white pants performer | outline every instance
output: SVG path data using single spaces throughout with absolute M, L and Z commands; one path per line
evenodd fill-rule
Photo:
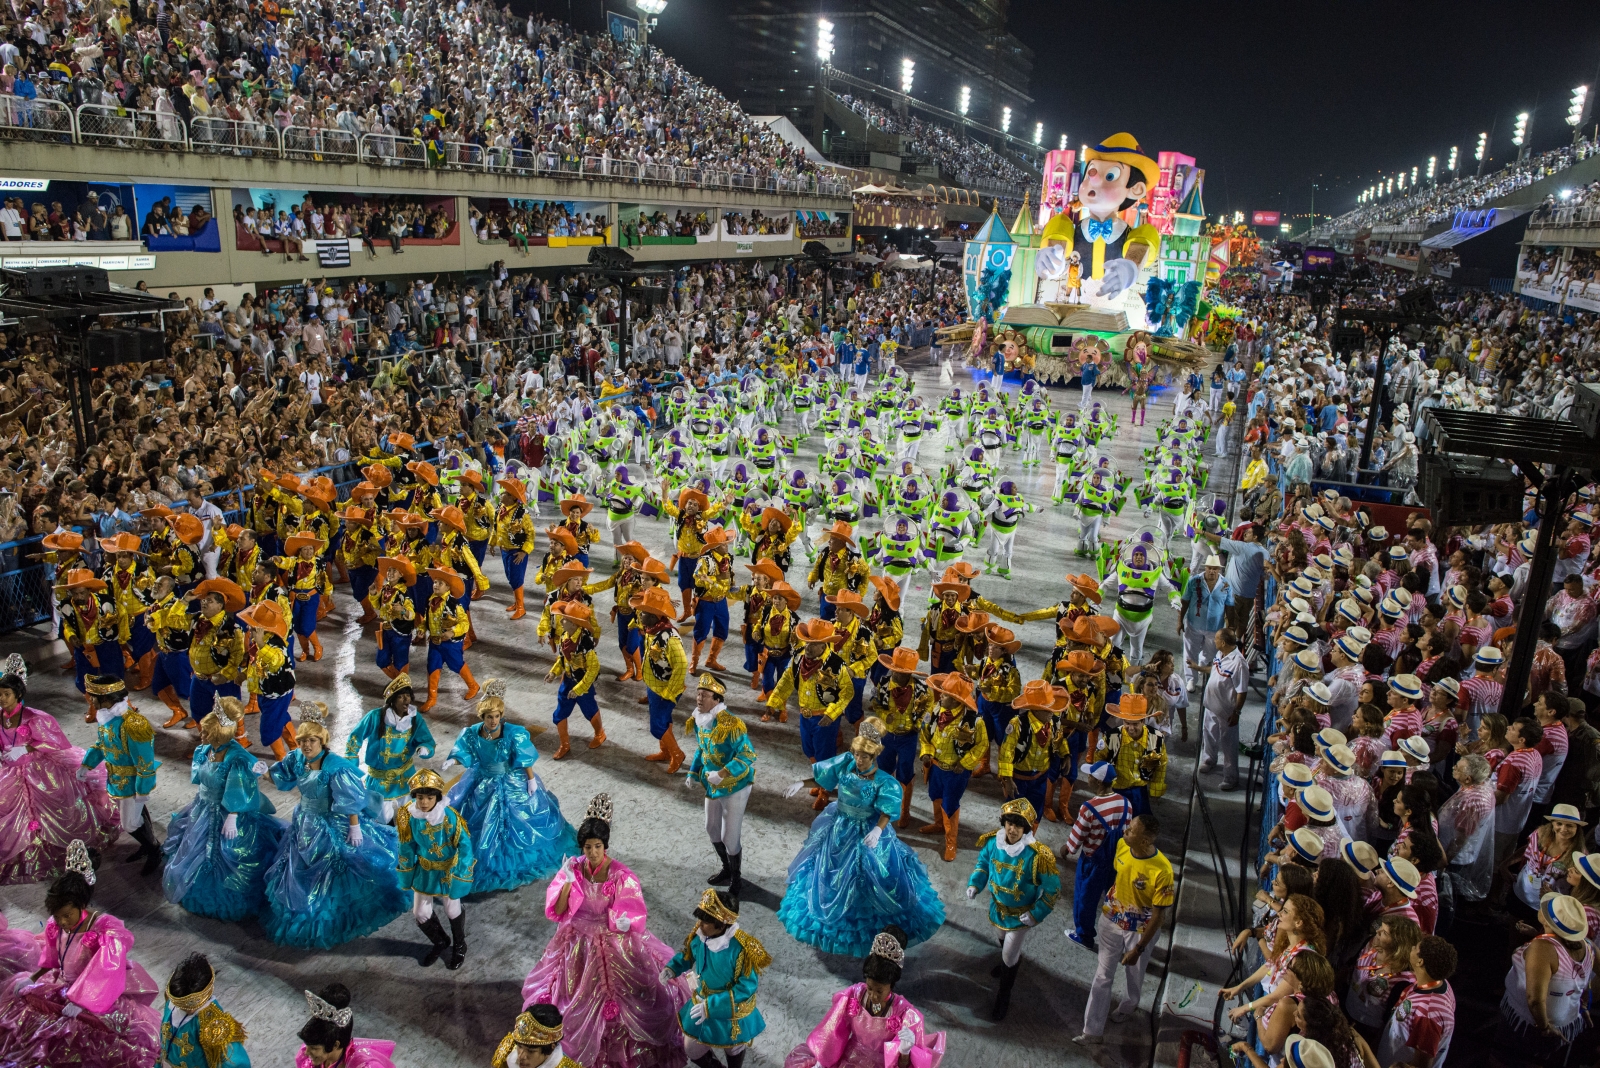
M 1202 630 L 1191 622 L 1186 622 L 1183 632 L 1184 658 L 1184 680 L 1191 685 L 1196 677 L 1205 679 L 1205 669 L 1216 654 L 1215 641 L 1216 631 Z
M 1099 514 L 1081 513 L 1079 519 L 1080 530 L 1079 541 L 1079 549 L 1090 554 L 1098 553 L 1099 545 L 1099 532 L 1104 517 Z
M 636 516 L 631 514 L 627 519 L 611 520 L 611 531 L 614 546 L 619 546 L 633 540 L 633 527 Z
M 1092 395 L 1094 387 L 1091 383 L 1082 385 L 1082 398 L 1080 407 L 1085 409 L 1089 408 L 1092 402 Z
M 207 579 L 213 579 L 217 578 L 216 568 L 220 558 L 220 549 L 213 548 L 202 555 L 201 559 L 204 567 L 205 574 Z
M 989 566 L 998 566 L 1003 572 L 1010 573 L 1015 539 L 1018 531 L 1014 529 L 1008 533 L 1002 533 L 998 531 L 992 531 L 986 561 Z
M 148 795 L 135 795 L 116 799 L 118 804 L 120 825 L 122 829 L 130 834 L 138 830 L 143 822 Z
M 1113 617 L 1122 628 L 1113 640 L 1123 652 L 1130 665 L 1143 663 L 1144 658 L 1144 644 L 1150 624 L 1150 615 L 1145 615 L 1142 619 L 1132 620 L 1124 616 L 1120 608 L 1113 613 Z
M 1224 782 L 1236 784 L 1239 777 L 1238 772 L 1240 729 L 1237 723 L 1229 726 L 1230 712 L 1218 712 L 1208 707 L 1203 712 L 1201 739 L 1201 759 L 1202 771 L 1217 765 L 1220 756 Z
M 414 891 L 412 913 L 418 925 L 425 923 L 433 916 L 435 897 Z M 450 898 L 442 898 L 445 905 L 445 913 L 448 918 L 454 919 L 462 915 L 462 905 L 460 899 Z
M 1216 428 L 1216 442 L 1214 455 L 1219 458 L 1225 456 L 1227 435 L 1229 427 L 1225 424 L 1219 424 Z
M 922 437 L 917 437 L 902 437 L 897 453 L 897 462 L 907 460 L 915 461 L 918 457 Z
M 1032 928 L 1024 927 L 1005 932 L 1001 941 L 1002 959 L 1003 964 L 1008 967 L 1015 967 L 1019 962 L 1022 954 L 1024 938 Z
M 1104 1033 L 1117 968 L 1125 954 L 1137 948 L 1141 932 L 1126 930 L 1112 922 L 1103 913 L 1097 918 L 1096 937 L 1098 948 L 1098 961 L 1086 1004 L 1083 1032 L 1093 1038 Z M 1122 965 L 1126 987 L 1126 996 L 1118 1008 L 1119 1016 L 1137 1011 L 1144 976 L 1153 955 L 1155 941 L 1153 937 L 1133 965 Z
M 1023 437 L 1023 452 L 1022 463 L 1027 464 L 1036 463 L 1040 460 L 1041 445 L 1044 439 L 1044 434 L 1024 430 Z
M 802 435 L 807 435 L 812 431 L 815 415 L 815 407 L 809 407 L 798 412 L 800 430 Z
M 719 798 L 707 798 L 705 802 L 705 817 L 707 834 L 713 844 L 723 844 L 730 856 L 739 854 L 741 850 L 741 830 L 745 811 L 753 786 L 747 786 L 732 794 Z

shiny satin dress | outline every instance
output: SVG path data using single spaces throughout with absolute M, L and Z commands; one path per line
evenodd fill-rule
M 353 1038 L 347 1047 L 339 1068 L 394 1068 L 392 1057 L 396 1043 L 386 1040 Z M 316 1068 L 302 1045 L 295 1055 L 295 1068 Z
M 538 775 L 528 778 L 527 771 L 539 757 L 528 730 L 520 726 L 503 722 L 499 738 L 483 737 L 480 724 L 465 729 L 456 741 L 449 757 L 466 768 L 465 774 L 449 791 L 448 802 L 467 822 L 477 858 L 472 893 L 512 889 L 554 874 L 565 858 L 578 852 L 574 827 L 563 818 L 558 800 L 547 790 Z
M 54 718 L 38 709 L 22 707 L 17 727 L 7 729 L 0 720 L 0 885 L 47 881 L 64 873 L 67 847 L 76 838 L 92 849 L 101 850 L 115 842 L 121 833 L 117 810 L 107 794 L 105 766 L 95 767 L 82 782 L 75 777 L 84 757 L 84 750 L 71 745 Z
M 689 988 L 681 979 L 663 985 L 658 976 L 674 952 L 646 930 L 647 912 L 637 876 L 614 859 L 603 883 L 595 883 L 573 869 L 583 858 L 575 857 L 556 874 L 547 890 L 546 916 L 559 924 L 544 954 L 523 983 L 524 1008 L 542 1002 L 554 1004 L 563 1014 L 562 1048 L 571 1059 L 587 1068 L 680 1068 L 687 1063 L 677 1019 L 678 1010 L 689 998 Z M 572 885 L 565 914 L 554 912 L 563 885 Z
M 167 899 L 196 914 L 235 923 L 264 909 L 267 872 L 278 854 L 283 828 L 269 799 L 261 794 L 254 768 L 258 761 L 236 741 L 229 739 L 217 761 L 211 758 L 215 748 L 204 743 L 196 749 L 191 766 L 191 781 L 199 788 L 189 804 L 171 816 L 164 844 L 163 892 Z M 237 835 L 225 836 L 225 825 L 232 815 Z
M 36 981 L 30 972 L 20 972 L 7 981 L 0 993 L 0 1064 L 26 1066 L 94 1065 L 98 1068 L 149 1068 L 158 1061 L 160 1015 L 152 1006 L 160 990 L 145 970 L 127 957 L 135 938 L 113 915 L 90 911 L 87 925 L 74 932 L 63 932 L 53 918 L 47 921 L 39 966 L 45 970 Z M 68 1000 L 83 1010 L 73 1017 L 61 1014 Z
M 914 1041 L 908 1053 L 912 1068 L 937 1068 L 945 1052 L 945 1032 L 926 1033 L 924 1016 L 902 996 L 892 993 L 884 1015 L 874 1016 L 866 1010 L 866 983 L 858 983 L 834 995 L 829 1012 L 803 1043 L 794 1048 L 784 1061 L 784 1068 L 878 1068 L 898 1064 L 900 1031 L 909 1027 Z
M 4 915 L 0 913 L 0 984 L 18 972 L 31 972 L 37 969 L 42 952 L 42 936 L 31 931 L 10 927 Z

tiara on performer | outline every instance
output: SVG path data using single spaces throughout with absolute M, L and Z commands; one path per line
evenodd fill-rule
M 894 936 L 886 931 L 876 935 L 871 945 L 869 956 L 881 957 L 897 965 L 903 965 L 905 954 L 904 948 Z
M 596 818 L 608 824 L 613 820 L 613 806 L 610 794 L 601 792 L 592 798 L 585 813 L 585 818 Z
M 551 1046 L 561 1041 L 563 1034 L 563 1025 L 559 1024 L 553 1027 L 547 1027 L 537 1021 L 531 1012 L 525 1012 L 517 1016 L 512 1037 L 515 1043 L 533 1046 Z
M 337 1008 L 307 989 L 304 993 L 308 1006 L 313 1018 L 327 1020 L 342 1028 L 348 1026 L 353 1018 L 353 1010 L 347 1007 L 343 1008 Z
M 483 697 L 488 698 L 499 698 L 503 699 L 506 693 L 506 684 L 504 680 L 497 678 L 491 678 L 483 681 Z
M 17 675 L 25 681 L 28 675 L 28 666 L 26 661 L 19 653 L 12 653 L 7 658 L 4 665 L 3 673 Z
M 229 731 L 235 731 L 244 716 L 244 704 L 237 698 L 225 696 L 216 699 L 213 710 L 221 724 Z
M 81 875 L 91 887 L 96 883 L 96 876 L 92 860 L 84 841 L 75 838 L 68 846 L 66 861 L 66 870 Z
M 301 699 L 297 698 L 294 703 L 299 707 L 301 713 L 300 720 L 301 725 L 313 724 L 326 727 L 328 716 L 328 705 L 321 701 Z

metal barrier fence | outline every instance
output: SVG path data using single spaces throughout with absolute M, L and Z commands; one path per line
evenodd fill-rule
M 77 140 L 75 123 L 71 109 L 63 103 L 48 99 L 28 99 L 0 94 L 0 137 L 25 140 L 66 142 Z

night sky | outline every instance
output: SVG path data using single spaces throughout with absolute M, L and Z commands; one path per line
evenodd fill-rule
M 1379 177 L 1438 157 L 1441 174 L 1452 144 L 1460 149 L 1461 167 L 1470 168 L 1479 131 L 1489 132 L 1492 161 L 1512 159 L 1511 130 L 1516 112 L 1533 112 L 1532 148 L 1539 151 L 1571 141 L 1565 118 L 1572 88 L 1600 78 L 1600 1 L 1523 3 L 1419 2 L 1293 4 L 1152 2 L 1137 6 L 1064 3 L 1060 0 L 1012 0 L 1011 30 L 1035 48 L 1035 114 L 1019 119 L 1023 129 L 1042 119 L 1048 146 L 1065 130 L 1073 146 L 1126 129 L 1150 152 L 1177 150 L 1194 156 L 1207 172 L 1205 195 L 1208 212 L 1274 209 L 1294 214 L 1310 211 L 1315 183 L 1318 214 L 1349 210 L 1359 192 Z M 671 0 L 653 40 L 697 74 L 726 89 L 723 57 L 739 43 L 720 15 L 738 0 Z M 602 0 L 542 0 L 539 7 L 586 27 L 598 27 Z M 1588 130 L 1600 114 L 1592 104 Z

